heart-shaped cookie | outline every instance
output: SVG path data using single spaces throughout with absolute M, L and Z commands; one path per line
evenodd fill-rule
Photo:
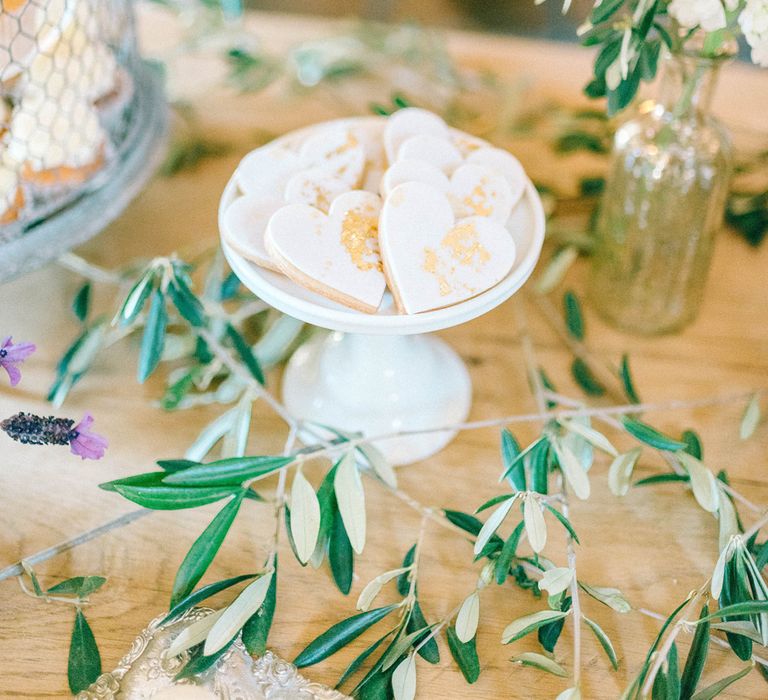
M 352 130 L 345 128 L 334 128 L 322 130 L 311 136 L 302 144 L 299 155 L 303 165 L 309 168 L 320 168 L 327 171 L 334 177 L 346 182 L 349 188 L 355 188 L 360 184 L 365 166 L 365 151 L 358 136 Z
M 263 267 L 279 270 L 271 258 L 265 246 L 264 238 L 268 221 L 277 210 L 286 205 L 282 199 L 250 195 L 243 195 L 230 204 L 223 214 L 221 224 L 221 232 L 225 241 L 242 256 Z
M 452 204 L 455 216 L 460 219 L 469 216 L 487 216 L 504 225 L 511 214 L 513 196 L 506 179 L 496 171 L 484 166 L 472 163 L 468 163 L 457 167 L 450 179 L 438 168 L 430 163 L 418 160 L 401 160 L 392 165 L 385 173 L 381 183 L 381 193 L 385 198 L 397 185 L 407 182 L 421 182 L 430 185 L 447 194 Z
M 259 148 L 247 154 L 241 161 L 235 173 L 235 178 L 239 188 L 243 193 L 268 198 L 282 198 L 288 180 L 302 168 L 302 162 L 298 154 L 285 145 L 273 145 Z
M 518 160 L 508 152 L 502 149 L 490 147 L 482 147 L 471 152 L 466 158 L 466 162 L 485 166 L 504 176 L 510 188 L 511 194 L 511 206 L 513 207 L 518 203 L 524 192 L 528 179 L 522 166 Z
M 380 190 L 383 197 L 387 196 L 396 186 L 405 182 L 422 182 L 433 186 L 442 191 L 447 191 L 450 187 L 450 182 L 445 174 L 436 166 L 421 160 L 406 159 L 397 161 L 386 170 L 381 180 Z
M 243 158 L 236 171 L 236 180 L 241 191 L 247 194 L 262 195 L 266 197 L 282 196 L 289 180 L 303 170 L 323 169 L 329 176 L 346 182 L 347 190 L 358 186 L 361 180 L 366 160 L 365 144 L 361 143 L 359 134 L 350 129 L 334 127 L 312 135 L 304 141 L 298 151 L 285 144 L 265 146 L 252 151 Z
M 328 212 L 331 204 L 336 197 L 350 190 L 349 186 L 345 181 L 333 176 L 325 168 L 310 168 L 301 170 L 289 179 L 285 187 L 284 194 L 285 202 L 310 205 L 324 212 Z
M 386 287 L 378 245 L 378 218 L 381 206 L 381 198 L 369 192 L 357 190 L 346 193 L 333 200 L 328 216 L 317 208 L 303 204 L 289 204 L 276 211 L 269 221 L 264 242 L 273 261 L 289 278 L 309 289 L 350 307 L 368 313 L 375 313 L 380 304 Z
M 397 152 L 397 161 L 407 159 L 424 161 L 435 166 L 445 173 L 449 174 L 462 163 L 462 155 L 449 139 L 426 134 L 421 134 L 409 138 L 402 143 Z
M 390 164 L 396 161 L 400 146 L 409 138 L 416 135 L 429 135 L 445 139 L 449 138 L 448 127 L 440 117 L 429 111 L 418 108 L 405 108 L 397 111 L 388 118 L 384 129 L 383 138 L 385 151 Z
M 488 217 L 504 225 L 508 219 L 513 206 L 513 194 L 505 177 L 488 167 L 474 163 L 466 163 L 455 170 L 450 181 L 450 196 L 456 216 L 460 218 L 471 216 L 481 216 Z
M 445 193 L 425 183 L 407 182 L 394 188 L 384 203 L 379 220 L 379 243 L 387 281 L 400 311 L 411 314 L 437 309 L 464 301 L 493 287 L 507 275 L 515 260 L 515 244 L 507 229 L 491 218 L 476 216 L 455 220 L 450 201 Z

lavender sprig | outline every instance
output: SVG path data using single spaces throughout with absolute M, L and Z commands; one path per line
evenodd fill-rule
M 23 444 L 36 445 L 69 445 L 72 453 L 84 459 L 99 459 L 103 456 L 108 445 L 106 438 L 89 430 L 95 420 L 90 413 L 86 413 L 81 421 L 75 425 L 75 420 L 68 418 L 58 418 L 53 416 L 43 417 L 28 413 L 20 412 L 0 422 L 0 427 L 12 439 Z
M 15 386 L 21 381 L 21 372 L 18 366 L 36 350 L 36 346 L 31 343 L 23 343 L 13 344 L 11 336 L 7 336 L 0 345 L 0 365 L 7 373 L 9 377 L 11 386 Z

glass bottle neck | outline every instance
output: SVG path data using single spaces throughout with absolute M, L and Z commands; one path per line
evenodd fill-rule
M 671 54 L 666 57 L 664 74 L 661 84 L 659 101 L 673 117 L 681 119 L 691 119 L 704 116 L 709 112 L 721 65 L 723 59 L 676 54 Z

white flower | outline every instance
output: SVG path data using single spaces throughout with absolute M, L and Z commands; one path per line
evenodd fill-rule
M 724 4 L 722 0 L 672 0 L 668 8 L 669 14 L 685 28 L 693 28 L 698 26 L 706 32 L 712 32 L 726 27 L 727 21 L 725 9 L 732 10 L 736 8 L 739 0 L 725 0 Z
M 751 48 L 751 54 L 752 60 L 755 64 L 768 67 L 768 0 L 747 0 L 746 6 L 739 17 L 738 22 L 745 37 Z

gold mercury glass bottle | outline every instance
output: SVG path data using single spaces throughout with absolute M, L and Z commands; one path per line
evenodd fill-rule
M 642 103 L 638 114 L 621 125 L 615 135 L 613 153 L 597 225 L 597 238 L 590 283 L 590 297 L 595 308 L 608 322 L 627 331 L 644 334 L 661 334 L 679 329 L 695 318 L 702 296 L 711 257 L 714 236 L 722 221 L 732 164 L 732 150 L 727 132 L 710 113 L 710 103 L 720 66 L 733 52 L 714 58 L 691 54 L 668 54 L 658 102 Z

